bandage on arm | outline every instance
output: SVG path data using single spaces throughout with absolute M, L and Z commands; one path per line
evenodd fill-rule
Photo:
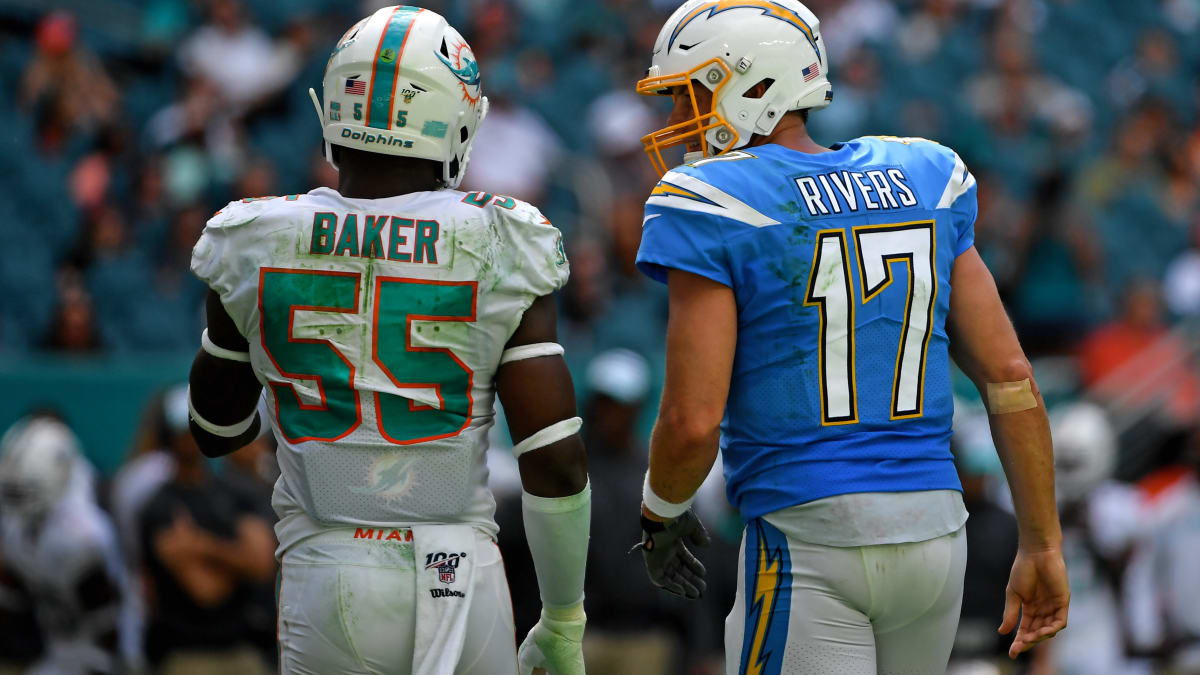
M 237 450 L 255 438 L 261 424 L 255 412 L 263 389 L 249 361 L 249 346 L 226 311 L 217 294 L 210 290 L 206 302 L 208 327 L 201 335 L 201 349 L 197 352 L 189 377 L 189 410 L 193 434 L 202 452 L 209 457 L 221 456 Z
M 1032 383 L 1030 378 L 1025 378 L 1016 382 L 986 383 L 986 405 L 989 413 L 993 415 L 1011 414 L 1033 409 L 1038 406 L 1038 402 L 1032 391 Z
M 522 494 L 522 510 L 526 537 L 535 568 L 543 606 L 547 609 L 568 613 L 582 602 L 588 543 L 590 534 L 591 496 L 589 483 L 579 494 L 554 498 L 537 497 L 526 492 Z

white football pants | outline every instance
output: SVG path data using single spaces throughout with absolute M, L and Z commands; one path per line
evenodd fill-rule
M 450 587 L 441 585 L 439 567 L 415 564 L 411 529 L 385 529 L 348 528 L 333 528 L 298 543 L 283 555 L 280 573 L 278 631 L 281 674 L 287 675 L 408 675 L 412 672 L 418 616 L 416 595 L 434 593 L 439 602 L 464 602 L 468 613 L 465 642 L 460 655 L 447 654 L 438 671 L 458 675 L 517 674 L 517 665 L 512 606 L 500 551 L 486 534 L 478 532 L 474 555 L 474 578 L 464 598 L 440 596 Z
M 791 540 L 763 517 L 751 521 L 744 532 L 736 602 L 725 623 L 726 675 L 932 675 L 945 672 L 959 618 L 966 559 L 965 529 L 925 542 L 841 548 L 817 545 Z

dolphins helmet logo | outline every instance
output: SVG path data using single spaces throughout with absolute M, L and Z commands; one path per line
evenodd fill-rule
M 443 51 L 434 53 L 459 81 L 463 94 L 463 99 L 474 105 L 481 99 L 480 72 L 472 51 L 465 41 L 460 41 L 453 47 L 448 50 L 443 42 Z

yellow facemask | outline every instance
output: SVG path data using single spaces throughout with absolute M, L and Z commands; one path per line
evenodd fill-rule
M 713 155 L 704 136 L 709 130 L 722 127 L 728 131 L 731 138 L 725 149 L 715 154 L 723 154 L 736 146 L 739 138 L 737 132 L 715 109 L 722 91 L 732 74 L 728 66 L 719 58 L 714 58 L 698 65 L 689 71 L 645 78 L 637 83 L 636 90 L 639 94 L 660 96 L 669 95 L 673 87 L 685 87 L 691 102 L 693 117 L 689 120 L 666 127 L 643 137 L 644 149 L 660 176 L 665 175 L 669 168 L 662 154 L 663 150 L 685 144 L 694 137 L 699 137 L 705 158 Z M 701 114 L 695 95 L 695 79 L 702 79 L 716 67 L 724 74 L 712 92 L 713 111 Z

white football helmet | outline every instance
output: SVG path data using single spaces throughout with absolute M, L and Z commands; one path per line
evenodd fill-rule
M 747 145 L 755 134 L 770 134 L 787 111 L 822 108 L 832 101 L 832 88 L 828 80 L 829 63 L 816 16 L 798 0 L 688 0 L 668 19 L 657 39 L 647 77 L 637 84 L 637 92 L 646 95 L 671 95 L 671 87 L 686 87 L 691 98 L 694 117 L 643 137 L 644 148 L 661 175 L 668 169 L 661 152 L 702 134 L 703 157 L 717 155 Z M 707 114 L 700 111 L 694 93 L 695 82 L 713 93 L 713 110 Z M 769 84 L 763 96 L 751 99 L 746 94 L 762 81 Z
M 1092 402 L 1077 402 L 1056 409 L 1051 416 L 1051 424 L 1054 447 L 1056 490 L 1059 503 L 1076 503 L 1082 501 L 1105 480 L 1111 477 L 1117 463 L 1117 436 L 1104 410 Z
M 42 514 L 61 499 L 68 489 L 74 469 L 82 456 L 76 436 L 66 425 L 50 417 L 36 416 L 18 421 L 0 440 L 0 501 L 5 512 L 27 517 Z
M 452 190 L 462 182 L 477 127 L 487 113 L 488 101 L 482 94 L 478 64 L 469 45 L 443 17 L 433 11 L 409 6 L 393 6 L 380 9 L 352 26 L 338 42 L 329 59 L 323 82 L 324 106 L 314 90 L 309 90 L 322 124 L 327 158 L 333 164 L 330 143 L 370 152 L 440 161 L 443 166 L 443 183 Z

